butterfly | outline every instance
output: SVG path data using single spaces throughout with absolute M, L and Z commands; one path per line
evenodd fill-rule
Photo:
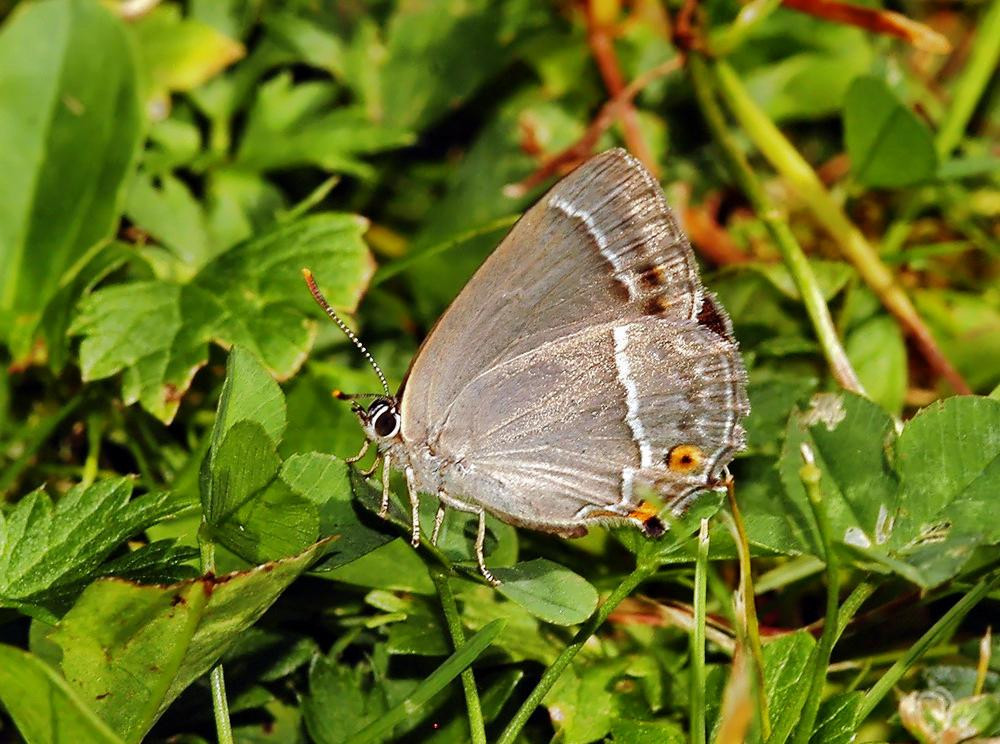
M 381 515 L 388 515 L 390 469 L 403 470 L 411 507 L 413 545 L 420 541 L 419 493 L 434 494 L 440 500 L 431 541 L 436 541 L 447 508 L 478 515 L 476 558 L 484 579 L 497 584 L 484 558 L 487 513 L 515 526 L 572 537 L 585 535 L 590 525 L 635 524 L 647 537 L 659 537 L 665 530 L 660 508 L 643 496 L 652 494 L 674 513 L 681 513 L 698 492 L 720 486 L 728 463 L 745 445 L 744 419 L 749 411 L 745 370 L 728 314 L 701 282 L 692 250 L 667 204 L 659 184 L 640 162 L 619 148 L 592 157 L 558 183 L 528 210 L 465 286 L 421 346 L 395 396 L 375 360 L 325 300 L 309 270 L 303 272 L 315 300 L 359 348 L 380 378 L 383 394 L 350 397 L 366 438 L 357 462 L 374 442 L 382 469 Z

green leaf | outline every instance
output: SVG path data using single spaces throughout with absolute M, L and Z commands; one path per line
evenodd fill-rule
M 371 178 L 375 170 L 361 161 L 360 157 L 412 144 L 416 136 L 408 131 L 384 124 L 373 123 L 361 108 L 336 105 L 337 87 L 327 82 L 309 82 L 293 85 L 291 74 L 282 74 L 262 85 L 250 115 L 236 161 L 241 167 L 263 171 L 307 165 L 315 165 L 327 171 L 348 173 Z M 395 125 L 397 120 L 387 119 Z
M 629 664 L 628 658 L 617 658 L 590 665 L 580 669 L 572 667 L 565 670 L 543 700 L 560 740 L 570 744 L 581 744 L 601 740 L 611 729 L 616 713 L 614 682 L 623 675 Z
M 764 646 L 764 671 L 765 687 L 772 724 L 775 732 L 789 732 L 798 720 L 804 700 L 804 680 L 808 679 L 809 662 L 816 645 L 815 639 L 806 631 L 798 631 L 778 637 Z
M 275 447 L 280 442 L 286 425 L 286 409 L 284 396 L 280 387 L 262 365 L 259 359 L 247 350 L 238 346 L 233 348 L 227 361 L 226 378 L 221 392 L 212 434 L 212 448 L 220 446 L 232 427 L 239 422 L 256 422 Z
M 385 63 L 380 74 L 379 107 L 384 120 L 398 125 L 421 129 L 460 103 L 491 77 L 499 73 L 511 59 L 513 52 L 511 42 L 520 28 L 506 28 L 505 17 L 509 14 L 514 24 L 521 25 L 525 20 L 516 16 L 516 4 L 495 5 L 487 0 L 432 0 L 421 4 L 400 4 L 389 22 L 384 54 Z M 447 70 L 447 84 L 443 84 L 442 70 Z
M 310 265 L 332 304 L 353 311 L 371 276 L 374 263 L 361 237 L 366 221 L 348 214 L 322 214 L 275 226 L 263 235 L 233 247 L 206 265 L 188 285 L 158 280 L 113 286 L 99 290 L 85 298 L 69 333 L 84 336 L 80 349 L 81 367 L 85 381 L 101 379 L 123 371 L 123 398 L 128 405 L 137 401 L 165 423 L 171 421 L 196 372 L 207 361 L 207 344 L 212 341 L 226 346 L 241 345 L 257 355 L 275 378 L 284 379 L 297 372 L 314 340 L 315 324 L 305 313 L 318 313 L 302 283 L 301 267 Z
M 862 75 L 854 80 L 845 97 L 844 108 L 845 145 L 851 161 L 853 174 L 857 181 L 869 186 L 894 188 L 915 184 L 933 178 L 937 168 L 937 156 L 931 132 L 880 78 Z
M 98 482 L 88 487 L 77 485 L 63 496 L 54 507 L 45 491 L 38 490 L 21 499 L 9 514 L 0 514 L 0 606 L 18 608 L 27 613 L 50 617 L 64 609 L 82 587 L 97 574 L 103 561 L 128 538 L 172 514 L 177 508 L 166 493 L 149 494 L 130 500 L 132 485 L 130 478 L 120 478 Z
M 386 706 L 384 697 L 378 688 L 370 689 L 366 682 L 364 670 L 361 666 L 352 668 L 340 662 L 332 656 L 315 656 L 309 670 L 309 693 L 304 697 L 302 705 L 304 720 L 311 739 L 320 744 L 339 744 L 352 741 L 355 733 L 384 714 Z
M 4 24 L 0 37 L 0 139 L 4 142 L 0 163 L 0 265 L 4 266 L 0 289 L 0 337 L 10 342 L 15 358 L 27 354 L 40 313 L 59 286 L 63 276 L 91 246 L 111 236 L 118 220 L 122 185 L 131 168 L 140 139 L 141 125 L 133 51 L 121 21 L 94 0 L 21 4 Z
M 622 719 L 614 720 L 611 726 L 612 741 L 616 744 L 684 744 L 688 739 L 680 725 L 675 722 L 668 720 L 645 721 Z
M 320 542 L 299 555 L 241 572 L 219 577 L 208 576 L 172 585 L 141 586 L 117 579 L 100 580 L 90 585 L 48 638 L 62 649 L 62 669 L 70 686 L 85 699 L 92 701 L 99 716 L 126 741 L 139 741 L 165 709 L 193 681 L 207 672 L 246 628 L 250 627 L 284 590 L 309 564 L 323 546 Z
M 969 560 L 977 547 L 1000 543 L 1000 533 L 991 517 L 991 485 L 1000 474 L 1000 402 L 980 397 L 955 397 L 929 407 L 908 422 L 897 439 L 892 419 L 869 401 L 847 393 L 815 395 L 809 410 L 791 417 L 779 469 L 786 497 L 773 496 L 769 508 L 764 492 L 753 499 L 758 509 L 780 514 L 795 542 L 782 548 L 814 554 L 821 554 L 798 471 L 801 466 L 801 444 L 808 443 L 822 472 L 820 487 L 829 513 L 833 536 L 863 561 L 873 561 L 923 586 L 935 586 L 955 576 Z
M 169 251 L 176 260 L 175 274 L 184 279 L 188 279 L 217 253 L 209 233 L 203 208 L 185 183 L 171 174 L 156 175 L 156 186 L 152 174 L 141 172 L 134 177 L 128 192 L 125 208 L 128 218 L 139 228 L 150 235 L 161 246 Z
M 857 712 L 864 697 L 863 693 L 856 691 L 835 694 L 822 702 L 818 712 L 815 729 L 810 740 L 810 744 L 851 744 L 855 739 L 857 729 L 856 718 Z
M 363 489 L 366 498 L 376 498 L 373 489 L 342 461 L 332 456 L 319 453 L 306 453 L 289 457 L 281 471 L 281 480 L 295 493 L 314 504 L 319 513 L 320 534 L 333 537 L 333 541 L 325 552 L 323 561 L 315 567 L 316 571 L 325 571 L 346 565 L 394 539 L 394 535 L 379 518 L 365 513 L 355 501 L 357 489 Z
M 313 504 L 295 493 L 277 477 L 281 462 L 275 450 L 275 446 L 259 422 L 245 419 L 232 426 L 219 446 L 213 449 L 208 497 L 203 503 L 206 522 L 210 525 L 213 538 L 242 557 L 254 562 L 273 559 L 297 553 L 316 540 L 319 534 L 319 516 Z
M 967 396 L 948 399 L 926 408 L 906 424 L 896 446 L 898 469 L 904 496 L 894 527 L 891 545 L 919 570 L 923 582 L 932 585 L 950 578 L 968 561 L 975 546 L 1000 543 L 1000 525 L 993 517 L 996 500 L 996 485 L 1000 480 L 1000 402 L 985 398 Z
M 187 91 L 199 86 L 245 54 L 243 45 L 221 33 L 213 27 L 193 18 L 182 18 L 180 7 L 171 3 L 154 7 L 138 19 L 133 29 L 146 73 L 146 79 L 151 97 L 164 99 L 169 91 Z
M 975 391 L 986 392 L 1000 384 L 1000 308 L 989 292 L 983 293 L 962 292 L 945 289 L 921 289 L 914 292 L 914 301 L 918 310 L 927 322 L 946 357 L 956 366 Z
M 798 475 L 802 464 L 801 445 L 809 445 L 823 474 L 820 485 L 834 538 L 847 544 L 862 548 L 886 543 L 890 534 L 892 518 L 898 507 L 898 480 L 886 456 L 886 447 L 894 435 L 894 425 L 890 416 L 867 399 L 848 393 L 814 395 L 808 410 L 790 418 L 780 465 L 781 478 L 791 503 L 784 507 L 783 516 L 802 542 L 800 548 L 814 555 L 822 554 L 804 489 Z
M 868 395 L 884 409 L 896 415 L 901 413 L 908 381 L 906 349 L 901 331 L 895 319 L 887 315 L 877 315 L 853 329 L 847 337 L 845 345 L 848 357 Z
M 26 742 L 86 742 L 96 744 L 121 744 L 122 740 L 94 712 L 81 697 L 54 669 L 34 655 L 11 646 L 0 645 L 0 699 Z
M 538 618 L 557 625 L 572 625 L 585 621 L 597 607 L 598 595 L 593 586 L 579 575 L 557 564 L 545 559 L 536 559 L 531 561 L 521 562 L 510 568 L 497 568 L 492 571 L 501 583 L 497 591 L 508 599 L 519 604 Z

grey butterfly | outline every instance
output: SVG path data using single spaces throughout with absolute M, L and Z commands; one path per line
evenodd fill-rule
M 391 394 L 381 369 L 325 301 L 308 270 L 303 272 L 318 303 L 365 354 L 385 389 L 366 407 L 353 403 L 367 439 L 357 461 L 374 441 L 382 467 L 382 515 L 388 512 L 390 467 L 404 471 L 412 510 L 412 541 L 419 544 L 418 493 L 436 494 L 440 503 L 431 540 L 436 540 L 447 507 L 479 515 L 476 554 L 482 576 L 496 585 L 483 557 L 486 512 L 510 524 L 569 537 L 585 535 L 589 525 L 633 523 L 652 538 L 665 531 L 656 508 L 641 495 L 655 493 L 673 513 L 681 513 L 697 492 L 719 486 L 728 463 L 744 445 L 743 419 L 747 414 L 746 375 L 727 313 L 701 283 L 692 252 L 652 174 L 621 148 L 596 155 L 555 185 L 519 221 L 463 289 L 421 346 L 397 395 Z

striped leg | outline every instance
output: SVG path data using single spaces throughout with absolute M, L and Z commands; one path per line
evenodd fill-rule
M 381 459 L 382 467 L 382 499 L 379 512 L 379 516 L 384 519 L 388 517 L 390 498 L 390 458 L 389 454 L 385 454 Z
M 414 481 L 414 476 L 412 468 L 408 467 L 405 470 L 408 494 L 411 506 L 411 521 L 412 525 L 411 544 L 415 547 L 419 546 L 421 533 L 419 511 L 419 496 Z
M 475 552 L 480 573 L 488 583 L 495 587 L 502 583 L 490 571 L 485 563 L 484 550 L 486 531 L 486 512 L 481 507 L 464 504 L 448 497 L 443 491 L 438 494 L 442 498 L 442 502 L 447 501 L 449 506 L 459 511 L 478 515 L 478 528 L 475 546 Z
M 445 515 L 445 507 L 443 502 L 441 502 L 435 516 L 434 526 L 431 539 L 431 543 L 436 546 L 439 534 Z M 439 499 L 440 497 L 440 491 L 439 493 Z
M 346 458 L 345 462 L 349 464 L 355 463 L 359 461 L 364 457 L 368 450 L 370 445 L 370 441 L 366 438 L 360 450 L 356 455 L 352 457 Z

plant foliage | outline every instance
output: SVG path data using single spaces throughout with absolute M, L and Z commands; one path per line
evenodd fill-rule
M 997 126 L 1000 1 L 935 9 L 808 1 L 738 2 L 399 0 L 359 3 L 238 0 L 164 0 L 158 3 L 32 0 L 0 4 L 0 647 L 0 736 L 35 743 L 172 741 L 307 742 L 731 742 L 970 741 L 1000 735 L 1000 651 L 989 632 L 1000 586 L 1000 326 Z M 591 152 L 623 144 L 655 170 L 691 239 L 708 285 L 731 314 L 749 374 L 748 449 L 732 464 L 733 490 L 702 494 L 657 542 L 628 529 L 595 531 L 572 542 L 487 520 L 486 556 L 501 586 L 488 586 L 475 568 L 476 518 L 448 512 L 437 545 L 410 546 L 405 488 L 395 475 L 388 519 L 378 516 L 382 485 L 351 460 L 364 438 L 352 411 L 329 391 L 376 392 L 379 384 L 354 347 L 316 307 L 300 276 L 309 266 L 333 306 L 364 339 L 396 387 L 429 329 L 512 223 L 556 177 Z M 438 503 L 431 494 L 420 505 L 423 524 L 432 524 Z

